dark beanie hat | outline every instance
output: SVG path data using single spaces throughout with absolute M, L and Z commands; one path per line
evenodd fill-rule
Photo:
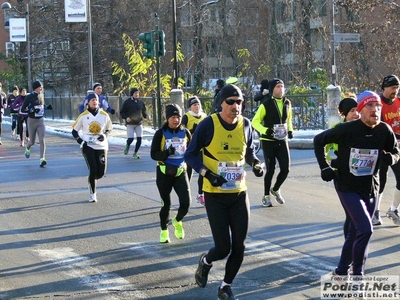
M 130 91 L 130 96 L 133 96 L 134 93 L 138 91 L 138 89 L 136 88 L 131 88 Z
M 226 84 L 221 90 L 219 96 L 221 101 L 223 101 L 228 98 L 232 96 L 236 96 L 240 98 L 237 99 L 243 100 L 243 96 L 241 91 L 239 87 L 235 85 L 231 84 Z
M 274 78 L 274 79 L 269 80 L 269 93 L 272 97 L 273 93 L 273 91 L 276 85 L 280 83 L 283 84 L 284 84 L 283 80 L 282 80 L 278 78 Z
M 261 93 L 264 89 L 269 90 L 269 80 L 267 79 L 265 79 L 261 81 L 260 86 L 261 84 L 260 89 Z
M 89 103 L 91 99 L 99 97 L 94 93 L 92 93 L 88 95 L 87 98 L 88 103 Z
M 225 84 L 225 81 L 222 79 L 218 79 L 216 83 L 221 89 Z
M 34 90 L 42 86 L 42 83 L 39 81 L 34 81 L 32 85 L 32 89 Z
M 358 104 L 356 99 L 349 97 L 350 98 L 345 98 L 340 101 L 338 109 L 339 113 L 345 117 L 346 117 L 349 112 L 352 108 L 356 108 Z
M 198 97 L 196 96 L 194 96 L 190 98 L 189 97 L 188 104 L 189 109 L 193 104 L 198 103 L 200 103 L 200 101 Z
M 14 86 L 12 89 L 12 91 L 16 91 L 14 90 L 18 91 L 19 91 L 19 90 L 18 86 Z
M 398 77 L 395 75 L 389 75 L 384 78 L 381 86 L 382 90 L 386 87 L 394 86 L 396 85 L 400 85 L 400 81 Z
M 101 84 L 97 82 L 95 84 L 94 82 L 93 89 L 93 90 L 97 89 L 95 88 L 102 85 Z
M 174 115 L 182 116 L 182 111 L 180 107 L 176 104 L 170 104 L 166 106 L 165 110 L 166 118 L 167 120 Z

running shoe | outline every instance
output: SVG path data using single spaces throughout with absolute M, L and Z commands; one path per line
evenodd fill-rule
M 237 300 L 233 294 L 229 285 L 227 285 L 223 287 L 218 289 L 218 299 L 221 300 Z
M 129 151 L 130 147 L 131 146 L 127 145 L 126 146 L 124 150 L 124 155 L 127 155 Z
M 30 151 L 31 153 L 30 149 L 26 148 L 25 152 L 25 156 L 28 160 L 30 157 Z
M 2 145 L 2 142 L 0 137 L 0 145 Z
M 280 204 L 284 204 L 285 202 L 285 201 L 281 194 L 280 193 L 280 188 L 278 191 L 274 191 L 271 187 L 270 193 L 275 197 L 276 201 Z
M 196 270 L 195 274 L 195 278 L 196 284 L 200 287 L 204 288 L 206 285 L 208 280 L 208 276 L 209 272 L 212 267 L 212 265 L 206 265 L 203 260 L 206 255 L 206 253 L 203 253 L 200 258 L 199 260 L 198 267 Z
M 140 157 L 136 151 L 133 155 L 133 158 L 138 159 L 140 159 Z
M 262 206 L 267 207 L 272 207 L 272 203 L 270 199 L 270 195 L 264 195 L 262 199 Z
M 40 161 L 40 167 L 44 167 L 47 163 L 47 162 L 45 158 L 41 158 Z
M 90 196 L 89 202 L 92 203 L 97 202 L 97 197 L 96 193 L 91 193 Z
M 380 212 L 379 210 L 375 210 L 372 217 L 372 224 L 375 225 L 373 226 L 382 225 L 382 220 L 380 216 Z
M 170 242 L 168 229 L 164 230 L 161 230 L 160 235 L 160 243 L 168 243 Z
M 172 225 L 174 226 L 175 230 L 175 235 L 177 239 L 183 239 L 185 235 L 185 233 L 183 227 L 182 221 L 177 222 L 176 217 L 172 219 Z
M 202 206 L 206 205 L 205 204 L 205 201 L 204 194 L 198 194 L 196 198 L 196 201 Z
M 388 212 L 386 214 L 387 217 L 392 220 L 395 225 L 400 225 L 400 216 L 397 209 L 393 211 L 389 208 Z

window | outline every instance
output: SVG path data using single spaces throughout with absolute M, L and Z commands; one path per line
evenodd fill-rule
M 244 21 L 246 26 L 257 26 L 259 17 L 259 9 L 257 8 L 246 8 L 246 14 L 243 15 Z
M 284 2 L 280 2 L 276 4 L 276 12 L 275 10 L 277 23 L 282 23 L 295 20 L 296 14 L 296 7 L 293 3 L 293 1 L 288 1 Z
M 13 42 L 6 42 L 6 57 L 14 57 L 15 50 L 15 46 Z

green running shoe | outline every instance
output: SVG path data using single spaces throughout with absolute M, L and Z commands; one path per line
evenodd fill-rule
M 160 237 L 160 243 L 168 243 L 170 242 L 168 229 L 166 230 L 161 230 Z
M 45 158 L 41 158 L 40 161 L 40 167 L 44 167 L 47 163 L 47 162 Z
M 30 149 L 26 148 L 25 152 L 25 156 L 27 159 L 30 158 L 30 151 L 31 153 Z
M 140 159 L 140 157 L 136 151 L 133 155 L 133 158 L 138 159 Z
M 127 155 L 129 151 L 130 147 L 131 146 L 127 145 L 126 146 L 124 150 L 124 155 Z
M 174 226 L 175 230 L 175 234 L 176 238 L 181 239 L 183 239 L 185 235 L 183 227 L 182 221 L 177 222 L 176 217 L 172 220 L 172 225 Z

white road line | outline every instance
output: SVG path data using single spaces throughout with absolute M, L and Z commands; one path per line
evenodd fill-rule
M 112 290 L 121 290 L 121 291 L 129 289 L 132 297 L 136 298 L 144 298 L 145 295 L 138 291 L 132 291 L 133 289 L 132 284 L 123 278 L 115 274 L 104 272 L 95 266 L 97 263 L 92 263 L 88 257 L 77 255 L 72 248 L 66 248 L 40 249 L 32 250 L 38 253 L 40 257 L 44 258 L 44 259 L 62 267 L 62 272 L 68 276 L 77 279 L 82 284 L 97 291 Z

